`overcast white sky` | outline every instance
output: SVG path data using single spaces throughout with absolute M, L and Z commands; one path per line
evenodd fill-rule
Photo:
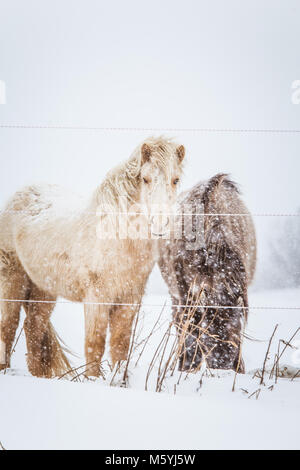
M 185 0 L 119 1 L 73 0 L 0 0 L 0 79 L 6 82 L 7 104 L 0 106 L 0 123 L 51 124 L 116 127 L 165 127 L 261 128 L 300 129 L 300 105 L 291 104 L 292 82 L 300 78 L 299 48 L 300 40 L 300 2 L 296 0 L 253 0 L 249 1 L 229 0 Z M 292 212 L 299 206 L 300 134 L 203 134 L 167 132 L 187 147 L 187 162 L 183 189 L 220 171 L 229 172 L 241 185 L 247 205 L 254 212 Z M 86 194 L 93 190 L 112 166 L 128 156 L 134 148 L 149 132 L 114 132 L 55 130 L 24 130 L 0 129 L 0 205 L 16 190 L 26 184 L 43 181 L 62 184 Z M 268 222 L 259 221 L 261 227 Z

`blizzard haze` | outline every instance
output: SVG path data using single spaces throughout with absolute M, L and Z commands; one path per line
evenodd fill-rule
M 6 84 L 6 104 L 0 104 L 0 210 L 14 192 L 29 184 L 56 183 L 87 196 L 91 195 L 111 168 L 129 157 L 134 148 L 146 137 L 163 134 L 186 146 L 185 172 L 181 186 L 183 190 L 220 172 L 228 173 L 239 184 L 244 200 L 254 217 L 258 241 L 258 267 L 255 281 L 250 293 L 250 306 L 269 306 L 283 309 L 250 311 L 247 335 L 260 341 L 246 341 L 243 350 L 247 374 L 238 379 L 235 395 L 231 392 L 233 373 L 205 378 L 202 390 L 196 373 L 176 389 L 177 374 L 167 380 L 165 394 L 154 394 L 156 368 L 152 374 L 148 394 L 144 392 L 145 376 L 166 322 L 172 317 L 170 309 L 165 312 L 164 322 L 148 346 L 142 362 L 132 371 L 132 390 L 106 387 L 110 380 L 76 384 L 65 381 L 33 379 L 27 371 L 25 359 L 26 345 L 22 334 L 12 361 L 12 370 L 0 374 L 0 440 L 6 448 L 179 448 L 299 448 L 299 379 L 290 381 L 299 365 L 289 348 L 284 356 L 289 374 L 262 387 L 252 371 L 262 366 L 269 338 L 277 322 L 279 326 L 270 354 L 274 358 L 279 339 L 289 339 L 299 325 L 300 287 L 300 217 L 284 217 L 300 210 L 299 182 L 300 166 L 300 105 L 292 102 L 292 84 L 300 78 L 299 54 L 300 34 L 300 2 L 296 0 L 206 0 L 123 1 L 85 0 L 0 0 L 0 80 Z M 84 324 L 82 304 L 57 304 L 52 319 L 56 330 L 77 355 L 75 366 L 83 365 Z M 156 267 L 147 286 L 148 304 L 164 304 L 168 292 Z M 18 129 L 2 127 L 10 124 L 41 126 L 69 126 L 104 127 L 108 130 Z M 151 330 L 160 310 L 145 307 L 146 332 Z M 235 130 L 231 132 L 195 132 L 194 128 Z M 192 431 L 181 437 L 175 425 Z M 236 132 L 236 130 L 274 130 L 279 132 Z M 257 391 L 260 386 L 262 392 L 258 401 Z M 158 129 L 146 131 L 131 128 Z
M 298 129 L 300 120 L 300 106 L 292 103 L 292 83 L 299 78 L 299 62 L 295 51 L 300 38 L 299 26 L 300 6 L 298 1 L 209 1 L 154 1 L 150 3 L 130 0 L 126 2 L 72 1 L 1 1 L 0 58 L 0 79 L 6 83 L 6 105 L 0 105 L 0 123 L 114 127 L 175 128 Z M 300 136 L 295 133 L 223 133 L 161 132 L 185 144 L 187 151 L 185 175 L 182 185 L 184 189 L 219 172 L 229 173 L 239 183 L 250 210 L 255 213 L 293 213 L 300 205 L 298 188 Z M 27 184 L 44 182 L 61 184 L 84 194 L 91 193 L 111 167 L 128 157 L 138 142 L 155 132 L 15 129 L 0 129 L 0 202 L 2 206 L 14 191 Z M 260 262 L 266 255 L 270 222 L 270 218 L 256 218 L 256 224 L 259 236 Z M 274 231 L 287 219 L 279 218 Z

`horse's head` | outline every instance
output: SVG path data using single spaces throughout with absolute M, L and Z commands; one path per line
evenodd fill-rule
M 184 335 L 179 360 L 179 370 L 184 371 L 198 371 L 203 364 L 212 369 L 231 369 L 236 370 L 239 364 L 239 370 L 241 373 L 244 367 L 242 363 L 238 364 L 241 327 L 241 317 L 243 314 L 242 310 L 212 309 L 208 308 L 203 315 L 203 309 L 199 309 L 193 317 L 194 322 L 189 324 Z M 199 321 L 200 317 L 205 320 Z
M 142 144 L 141 149 L 140 193 L 140 203 L 146 208 L 151 226 L 151 235 L 155 237 L 164 237 L 169 231 L 170 218 L 173 212 L 176 199 L 177 191 L 182 172 L 182 164 L 185 154 L 185 150 L 184 146 L 176 144 L 165 139 L 160 138 L 158 139 L 152 139 Z
M 239 353 L 240 337 L 244 317 L 245 313 L 243 309 L 244 305 L 242 298 L 234 299 L 231 295 L 226 292 L 226 285 L 218 287 L 213 285 L 214 292 L 203 290 L 203 295 L 199 296 L 197 305 L 188 308 L 181 317 L 177 316 L 178 331 L 181 338 L 181 352 L 179 360 L 179 369 L 183 371 L 197 371 L 205 363 L 209 368 L 218 369 L 231 369 L 236 370 L 237 361 Z M 218 305 L 221 307 L 207 307 L 208 303 Z M 205 304 L 202 308 L 200 304 Z

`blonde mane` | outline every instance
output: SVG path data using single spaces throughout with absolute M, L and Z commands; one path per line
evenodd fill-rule
M 125 202 L 127 201 L 132 203 L 136 202 L 136 198 L 139 185 L 139 178 L 142 164 L 141 151 L 141 146 L 145 143 L 152 147 L 151 161 L 153 164 L 163 170 L 166 175 L 170 174 L 176 153 L 177 144 L 170 139 L 159 137 L 151 137 L 144 141 L 137 147 L 127 161 L 110 170 L 105 179 L 96 191 L 96 203 L 99 210 L 110 207 L 112 211 L 120 207 L 121 201 Z

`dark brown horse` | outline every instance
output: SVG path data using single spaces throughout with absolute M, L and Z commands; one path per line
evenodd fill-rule
M 240 197 L 238 187 L 224 174 L 218 174 L 209 180 L 198 184 L 180 197 L 180 210 L 183 215 L 180 221 L 181 237 L 174 235 L 170 240 L 161 241 L 159 265 L 172 297 L 174 318 L 180 340 L 180 357 L 179 366 L 180 370 L 198 370 L 204 361 L 210 369 L 232 369 L 244 373 L 244 364 L 241 354 L 241 341 L 248 311 L 248 300 L 247 289 L 254 275 L 256 263 L 256 242 L 255 231 L 252 219 Z

